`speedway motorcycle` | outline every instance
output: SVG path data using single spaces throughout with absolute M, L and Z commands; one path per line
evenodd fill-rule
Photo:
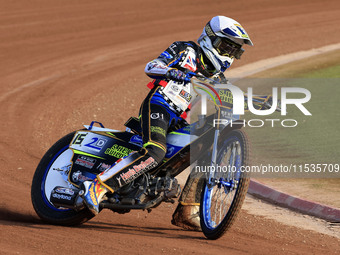
M 232 102 L 227 98 L 218 96 L 226 93 L 213 88 L 218 82 L 202 77 L 192 77 L 190 84 L 192 90 L 204 93 L 214 102 L 214 113 L 209 115 L 201 114 L 198 120 L 189 125 L 185 122 L 175 130 L 168 132 L 167 137 L 167 153 L 162 163 L 150 171 L 141 175 L 129 184 L 122 187 L 113 194 L 107 194 L 100 204 L 100 209 L 108 209 L 120 214 L 128 213 L 132 210 L 150 210 L 165 202 L 174 202 L 174 198 L 178 197 L 182 191 L 175 177 L 190 166 L 201 171 L 195 175 L 202 179 L 200 210 L 200 222 L 202 231 L 208 239 L 216 239 L 222 236 L 232 224 L 242 205 L 249 185 L 249 178 L 246 173 L 240 170 L 249 163 L 249 144 L 245 132 L 240 129 L 242 125 L 230 125 L 229 121 L 215 122 L 217 118 L 232 121 L 239 117 L 232 114 Z M 97 175 L 111 167 L 120 159 L 141 148 L 142 144 L 141 129 L 138 119 L 132 118 L 125 124 L 128 128 L 124 131 L 105 128 L 101 123 L 95 121 L 81 129 L 64 136 L 51 147 L 42 158 L 34 174 L 31 190 L 31 197 L 34 208 L 39 217 L 47 223 L 63 225 L 79 225 L 94 217 L 84 204 L 82 196 L 85 192 L 80 188 L 84 181 L 93 180 Z M 258 105 L 263 105 L 267 101 L 263 99 Z

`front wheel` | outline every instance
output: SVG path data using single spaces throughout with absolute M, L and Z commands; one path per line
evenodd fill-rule
M 208 172 L 207 177 L 202 190 L 200 208 L 200 222 L 202 231 L 208 239 L 218 239 L 228 230 L 233 223 L 242 206 L 244 199 L 248 189 L 250 179 L 244 170 L 244 166 L 247 166 L 249 158 L 249 145 L 246 134 L 241 130 L 233 130 L 220 138 L 220 145 L 217 152 L 217 156 L 216 165 L 213 171 Z
M 78 212 L 70 209 L 54 206 L 50 199 L 51 191 L 57 186 L 68 187 L 67 179 L 71 166 L 71 160 L 73 156 L 73 151 L 69 149 L 69 145 L 75 133 L 75 131 L 62 138 L 51 147 L 42 158 L 37 168 L 33 178 L 31 190 L 31 196 L 33 207 L 40 218 L 48 223 L 62 225 L 77 225 L 85 222 L 92 218 L 93 216 L 89 210 L 85 209 Z

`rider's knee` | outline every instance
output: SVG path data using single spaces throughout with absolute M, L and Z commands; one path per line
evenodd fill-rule
M 145 146 L 146 151 L 146 155 L 148 155 L 154 159 L 156 161 L 157 165 L 162 162 L 165 156 L 166 152 L 166 150 L 161 146 L 157 144 L 147 144 L 149 145 Z

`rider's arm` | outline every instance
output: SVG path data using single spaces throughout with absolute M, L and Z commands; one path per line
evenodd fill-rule
M 161 53 L 159 57 L 153 60 L 148 63 L 147 64 L 145 68 L 145 73 L 150 77 L 156 79 L 161 79 L 166 78 L 166 76 L 167 72 L 171 69 L 178 63 L 181 58 L 184 51 L 184 48 L 181 42 L 175 42 L 167 48 L 163 53 Z

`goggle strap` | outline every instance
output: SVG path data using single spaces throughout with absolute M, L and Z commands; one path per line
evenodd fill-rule
M 208 22 L 205 27 L 205 31 L 209 38 L 210 37 L 215 37 L 217 36 L 214 32 L 211 27 L 210 22 Z

